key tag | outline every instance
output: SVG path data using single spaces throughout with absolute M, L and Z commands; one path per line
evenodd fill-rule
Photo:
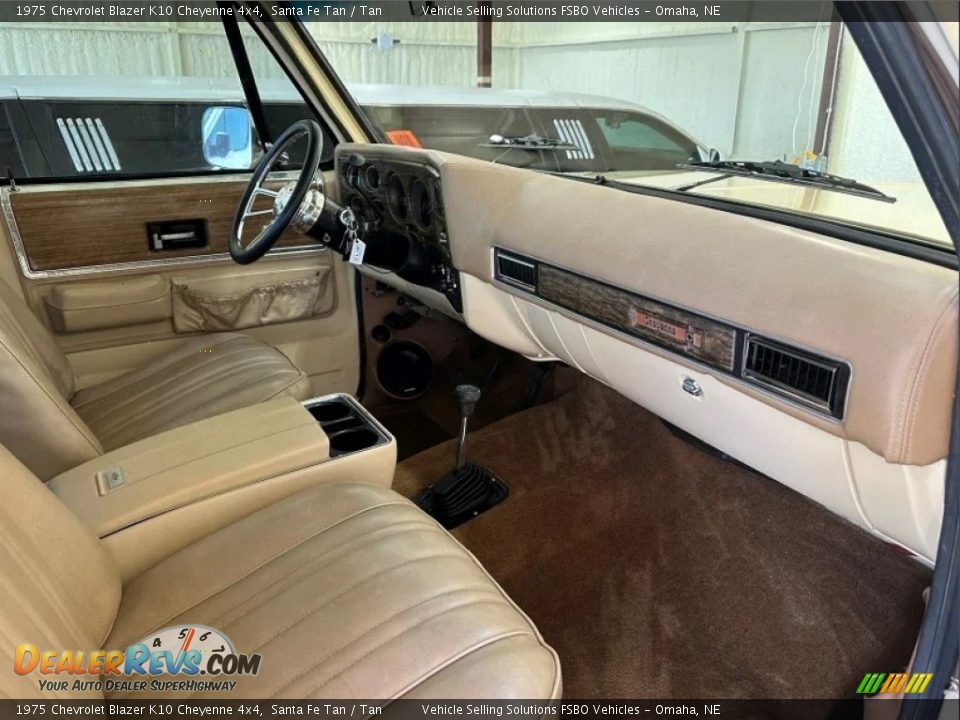
M 348 258 L 348 262 L 355 265 L 362 265 L 366 249 L 366 243 L 360 239 L 358 231 L 359 224 L 352 210 L 348 206 L 341 211 L 340 218 L 346 229 L 346 235 L 350 243 L 350 250 Z
M 366 243 L 359 238 L 355 237 L 352 244 L 348 262 L 355 265 L 361 265 L 363 264 L 366 247 Z

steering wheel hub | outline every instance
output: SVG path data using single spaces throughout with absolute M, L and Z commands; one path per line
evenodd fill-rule
M 290 181 L 281 188 L 274 200 L 273 211 L 275 216 L 279 216 L 289 203 L 292 196 L 295 191 L 296 185 L 295 181 Z

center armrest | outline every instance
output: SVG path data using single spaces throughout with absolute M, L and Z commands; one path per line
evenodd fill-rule
M 337 434 L 328 432 L 309 407 L 288 396 L 199 421 L 119 448 L 53 478 L 47 485 L 69 509 L 101 538 L 114 555 L 126 581 L 173 552 L 269 504 L 317 484 L 329 482 L 363 482 L 390 485 L 396 462 L 395 441 L 377 424 L 378 443 L 361 451 L 342 453 L 330 444 Z M 335 401 L 349 406 L 356 414 L 366 416 L 362 408 L 349 397 L 335 396 Z

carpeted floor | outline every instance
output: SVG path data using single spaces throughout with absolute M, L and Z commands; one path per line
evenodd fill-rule
M 697 450 L 669 433 L 655 417 L 598 383 L 586 382 L 557 400 L 516 414 L 470 434 L 467 457 L 492 469 L 509 485 L 512 494 L 504 503 L 454 531 L 534 621 L 561 658 L 566 698 L 667 697 L 849 697 L 865 672 L 896 671 L 908 663 L 923 607 L 921 594 L 929 578 L 929 571 L 800 495 L 771 480 Z M 409 496 L 447 471 L 454 453 L 448 442 L 401 462 L 393 488 Z
M 378 416 L 378 419 L 395 438 L 397 443 L 397 460 L 401 461 L 426 449 L 450 439 L 453 435 L 445 430 L 419 409 L 411 409 Z

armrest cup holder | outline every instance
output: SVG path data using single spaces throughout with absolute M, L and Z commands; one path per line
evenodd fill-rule
M 369 449 L 390 442 L 391 438 L 388 432 L 353 398 L 344 394 L 337 394 L 304 401 L 304 406 L 317 421 L 328 437 L 330 446 L 330 458 L 335 458 Z

